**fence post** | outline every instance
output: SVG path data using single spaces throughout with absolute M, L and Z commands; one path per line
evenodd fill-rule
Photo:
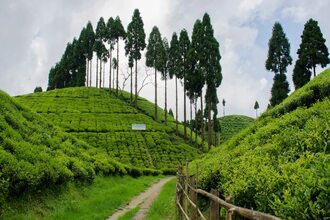
M 213 220 L 218 220 L 219 218 L 219 204 L 211 200 L 210 211 L 210 219 Z M 211 194 L 216 195 L 214 196 L 219 197 L 219 192 L 217 190 L 211 189 Z
M 180 165 L 178 169 L 178 173 L 177 186 L 177 200 L 179 204 L 177 204 L 177 210 L 178 218 L 179 220 L 183 219 L 183 216 L 180 208 L 179 205 L 180 204 L 182 208 L 183 202 L 183 196 L 182 198 L 183 194 L 182 189 L 181 190 L 182 185 L 182 166 Z M 180 188 L 179 186 L 180 186 L 181 186 Z
M 194 190 L 190 190 L 190 199 L 196 206 L 194 209 L 191 205 L 190 219 L 193 220 L 197 220 L 198 215 L 197 208 L 198 210 L 197 203 L 197 194 Z M 195 184 L 196 180 L 195 182 L 195 177 L 193 176 L 191 177 L 190 178 L 190 184 L 193 189 L 196 189 Z
M 188 168 L 189 164 L 187 160 L 186 162 L 186 173 L 185 177 L 184 190 L 186 194 L 187 195 L 189 195 L 188 189 L 189 173 Z M 189 202 L 187 197 L 188 196 L 184 196 L 185 199 L 183 200 L 185 201 L 184 206 L 184 210 L 187 215 L 189 215 L 188 212 L 188 204 Z

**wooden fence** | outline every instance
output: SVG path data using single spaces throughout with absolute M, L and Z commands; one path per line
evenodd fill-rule
M 207 192 L 201 189 L 197 189 L 198 171 L 198 166 L 196 169 L 196 174 L 193 176 L 189 176 L 188 169 L 188 163 L 186 163 L 185 173 L 183 173 L 183 167 L 179 166 L 177 174 L 176 201 L 177 211 L 179 220 L 184 219 L 190 220 L 195 220 L 199 219 L 206 220 L 204 215 L 199 208 L 197 203 L 198 195 L 201 195 L 207 198 L 211 202 L 210 206 L 209 219 L 214 220 L 222 219 L 231 220 L 233 219 L 234 214 L 243 217 L 250 219 L 267 220 L 280 220 L 280 218 L 264 213 L 240 207 L 230 204 L 230 201 L 226 201 L 219 198 L 219 194 L 218 191 L 212 189 L 211 192 Z M 220 213 L 220 207 L 224 208 L 226 212 L 226 216 L 221 218 Z

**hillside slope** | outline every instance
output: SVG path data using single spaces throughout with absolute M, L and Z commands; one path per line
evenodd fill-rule
M 192 173 L 197 162 L 199 165 L 199 178 L 200 187 L 206 189 L 217 188 L 222 196 L 232 196 L 234 204 L 277 215 L 286 219 L 323 219 L 330 215 L 330 108 L 330 69 L 322 73 L 302 88 L 296 91 L 279 105 L 265 113 L 251 126 L 232 138 L 219 148 L 214 149 L 201 159 L 194 162 L 190 167 Z
M 0 211 L 4 200 L 9 196 L 14 196 L 19 195 L 24 192 L 30 192 L 36 190 L 40 190 L 44 187 L 50 187 L 68 182 L 72 180 L 92 181 L 94 177 L 95 173 L 110 174 L 125 174 L 132 171 L 129 167 L 123 165 L 111 159 L 104 150 L 94 148 L 82 141 L 64 132 L 34 112 L 20 104 L 4 92 L 0 91 Z
M 83 140 L 95 147 L 105 149 L 109 156 L 125 164 L 143 168 L 168 169 L 172 169 L 176 168 L 179 162 L 196 158 L 198 154 L 198 150 L 183 143 L 182 139 L 178 138 L 173 134 L 174 130 L 170 127 L 156 121 L 132 107 L 126 102 L 108 94 L 107 91 L 94 88 L 80 87 L 82 88 L 68 88 L 41 93 L 37 93 L 16 97 L 17 100 L 28 106 L 44 117 L 61 127 L 66 131 Z M 144 123 L 147 127 L 147 131 L 132 131 L 131 124 Z
M 219 119 L 221 127 L 220 137 L 221 139 L 221 143 L 223 143 L 229 139 L 243 129 L 244 129 L 249 126 L 254 122 L 254 119 L 250 117 L 242 115 L 226 115 L 228 116 L 220 117 Z

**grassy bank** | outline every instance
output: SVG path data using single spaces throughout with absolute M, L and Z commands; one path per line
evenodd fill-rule
M 160 177 L 149 176 L 145 176 L 138 178 L 133 178 L 128 176 L 122 177 L 117 176 L 113 177 L 103 177 L 97 176 L 93 184 L 89 185 L 83 185 L 69 184 L 61 189 L 53 190 L 41 193 L 36 196 L 23 196 L 18 200 L 10 201 L 5 208 L 3 214 L 0 219 L 15 219 L 19 220 L 36 219 L 82 219 L 86 220 L 91 219 L 104 219 L 112 214 L 115 210 L 124 205 L 133 197 L 143 191 Z

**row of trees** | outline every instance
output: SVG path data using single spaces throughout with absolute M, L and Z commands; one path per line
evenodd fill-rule
M 307 21 L 304 27 L 303 33 L 301 37 L 301 42 L 300 47 L 297 52 L 298 58 L 295 64 L 293 72 L 293 82 L 296 90 L 310 81 L 312 71 L 316 77 L 315 69 L 317 65 L 321 65 L 321 67 L 326 67 L 330 62 L 328 50 L 325 44 L 326 39 L 324 39 L 317 21 L 311 19 Z M 289 91 L 289 84 L 286 79 L 287 66 L 292 64 L 292 58 L 290 55 L 290 44 L 286 36 L 280 23 L 276 22 L 273 27 L 272 36 L 269 41 L 268 57 L 265 64 L 266 69 L 275 73 L 273 86 L 271 90 L 270 106 L 274 106 L 280 103 L 288 96 Z
M 104 87 L 105 79 L 105 65 L 109 60 L 109 92 L 114 91 L 118 96 L 119 46 L 119 39 L 125 40 L 125 54 L 128 58 L 127 62 L 130 69 L 131 87 L 131 102 L 133 105 L 133 69 L 135 65 L 135 93 L 134 104 L 137 108 L 137 97 L 138 93 L 137 88 L 137 63 L 142 57 L 142 52 L 146 47 L 146 67 L 154 68 L 155 104 L 154 118 L 158 121 L 157 104 L 157 73 L 161 72 L 161 77 L 165 82 L 165 123 L 167 123 L 167 80 L 175 78 L 176 86 L 176 131 L 178 135 L 178 81 L 182 82 L 184 93 L 184 123 L 184 138 L 187 139 L 187 131 L 186 127 L 187 115 L 186 96 L 190 101 L 190 120 L 192 120 L 192 108 L 195 107 L 195 118 L 197 118 L 198 111 L 202 118 L 199 121 L 204 144 L 204 118 L 207 119 L 208 142 L 209 148 L 212 144 L 212 131 L 218 131 L 220 128 L 217 123 L 217 103 L 218 105 L 217 89 L 220 85 L 222 80 L 220 61 L 219 43 L 215 38 L 209 15 L 205 13 L 201 21 L 199 18 L 194 25 L 191 39 L 189 38 L 188 33 L 185 29 L 181 30 L 179 34 L 173 32 L 170 44 L 167 39 L 162 37 L 158 27 L 154 26 L 149 36 L 147 45 L 145 41 L 146 35 L 144 29 L 144 25 L 138 9 L 135 9 L 131 21 L 128 25 L 126 31 L 123 26 L 119 17 L 114 19 L 110 17 L 106 23 L 101 16 L 94 33 L 92 25 L 89 21 L 87 26 L 83 28 L 78 39 L 74 38 L 73 42 L 68 44 L 64 54 L 59 62 L 50 70 L 49 79 L 49 89 L 77 86 L 92 86 L 92 66 L 93 54 L 96 54 L 96 80 L 95 85 L 98 89 Z M 113 52 L 117 45 L 116 58 L 113 58 Z M 197 102 L 200 98 L 200 110 L 197 109 Z M 205 96 L 205 106 L 204 108 L 203 91 Z M 116 85 L 113 84 L 116 77 Z M 192 132 L 189 139 L 192 140 Z M 196 134 L 200 132 L 196 130 Z

